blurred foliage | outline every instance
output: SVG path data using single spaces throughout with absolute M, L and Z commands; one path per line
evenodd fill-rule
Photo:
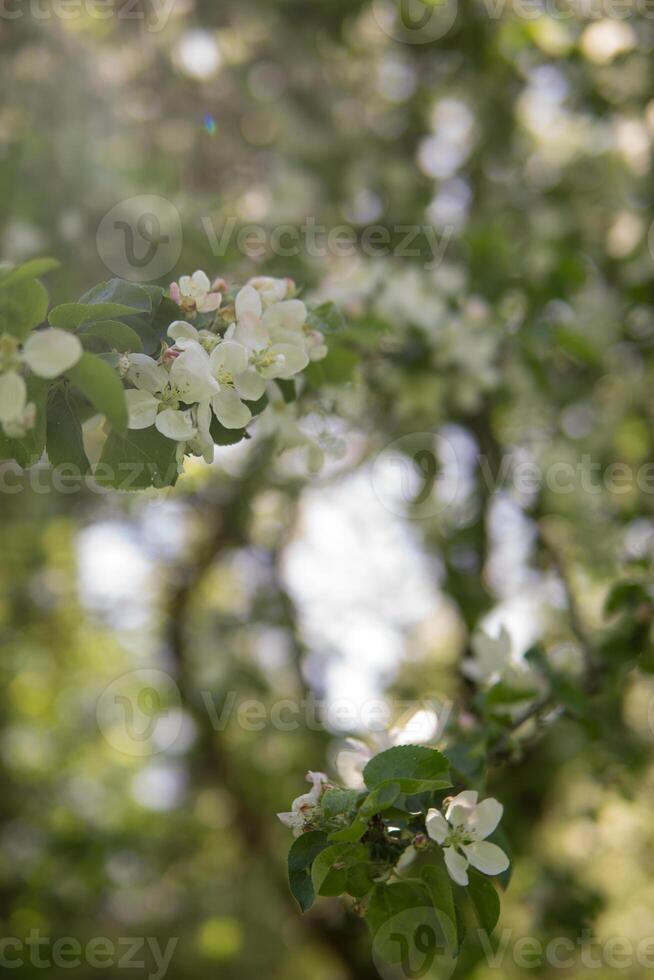
M 322 767 L 339 744 L 334 727 L 306 724 L 287 732 L 278 724 L 213 723 L 235 691 L 237 703 L 334 696 L 334 664 L 369 671 L 391 696 L 417 705 L 432 693 L 461 703 L 471 748 L 461 776 L 472 777 L 480 702 L 459 666 L 482 619 L 505 620 L 554 667 L 567 714 L 524 745 L 502 744 L 487 787 L 502 802 L 515 865 L 499 928 L 512 929 L 502 977 L 560 977 L 556 966 L 520 967 L 510 953 L 519 937 L 649 938 L 654 902 L 651 591 L 654 532 L 652 457 L 654 315 L 650 238 L 653 27 L 647 16 L 520 16 L 521 7 L 462 0 L 450 31 L 426 44 L 397 43 L 379 24 L 379 2 L 187 2 L 157 20 L 156 7 L 115 4 L 113 17 L 29 13 L 0 19 L 0 230 L 3 258 L 15 262 L 48 253 L 63 263 L 49 279 L 53 301 L 66 303 L 109 275 L 97 249 L 96 232 L 106 211 L 133 195 L 158 194 L 174 203 L 183 220 L 183 247 L 178 263 L 159 284 L 195 267 L 241 279 L 259 272 L 292 275 L 319 299 L 336 299 L 349 319 L 345 349 L 359 358 L 354 383 L 328 387 L 313 406 L 313 422 L 326 450 L 345 447 L 316 478 L 298 451 L 277 457 L 265 437 L 219 452 L 215 467 L 192 464 L 174 491 L 161 496 L 55 491 L 46 468 L 2 475 L 1 730 L 0 920 L 4 937 L 125 937 L 179 938 L 169 976 L 181 979 L 208 975 L 361 980 L 376 976 L 365 928 L 349 907 L 325 898 L 301 919 L 285 887 L 287 832 L 274 818 L 304 788 L 303 771 Z M 249 255 L 236 243 L 239 227 L 301 225 L 309 219 L 325 227 L 424 226 L 417 256 Z M 181 733 L 159 754 L 139 757 L 98 727 L 97 700 L 115 679 L 143 667 L 172 675 L 170 717 Z M 465 461 L 454 503 L 424 513 L 419 452 L 434 446 L 414 434 L 438 432 Z M 411 493 L 398 503 L 375 482 L 378 453 L 405 435 Z M 601 658 L 594 688 L 581 706 L 569 694 L 588 646 Z M 453 975 L 482 980 L 497 975 L 471 943 Z M 349 618 L 363 628 L 339 648 L 338 626 Z M 211 248 L 230 221 L 235 229 L 222 255 Z M 592 971 L 597 980 L 616 975 L 607 963 Z M 42 970 L 26 961 L 19 975 L 36 978 Z M 443 260 L 434 264 L 433 241 L 444 244 Z M 641 977 L 638 963 L 620 974 Z

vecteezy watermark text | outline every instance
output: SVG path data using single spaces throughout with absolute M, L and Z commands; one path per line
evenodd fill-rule
M 72 21 L 82 18 L 103 21 L 115 18 L 122 21 L 136 21 L 151 32 L 158 32 L 165 27 L 175 6 L 176 0 L 124 0 L 118 3 L 113 0 L 0 0 L 0 20 L 17 20 L 28 16 L 37 21 L 57 20 Z
M 360 227 L 344 224 L 330 226 L 318 222 L 314 216 L 307 216 L 300 225 L 282 224 L 270 227 L 259 224 L 241 224 L 233 215 L 219 225 L 206 215 L 201 221 L 214 257 L 225 257 L 233 248 L 250 259 L 262 259 L 271 255 L 287 258 L 303 255 L 317 260 L 329 257 L 348 258 L 362 254 L 370 258 L 397 257 L 423 260 L 425 270 L 433 270 L 441 264 L 454 230 L 452 226 L 444 226 L 439 232 L 433 225 L 401 224 L 390 225 L 376 224 Z
M 100 970 L 111 968 L 141 970 L 140 975 L 151 980 L 162 980 L 166 975 L 179 940 L 175 938 L 169 939 L 164 946 L 154 937 L 122 937 L 115 939 L 104 937 L 94 937 L 84 942 L 69 936 L 53 939 L 44 935 L 37 929 L 33 929 L 24 937 L 0 937 L 0 970 L 16 970 L 29 966 L 38 969 L 78 969 L 82 967 Z

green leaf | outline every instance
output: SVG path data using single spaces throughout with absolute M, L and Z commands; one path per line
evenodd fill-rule
M 337 816 L 344 815 L 353 814 L 355 809 L 359 794 L 357 790 L 329 789 L 323 795 L 320 802 L 321 809 L 323 814 L 326 819 L 331 819 Z
M 350 826 L 340 830 L 332 832 L 329 836 L 329 840 L 335 842 L 357 842 L 363 835 L 367 828 L 367 821 L 357 817 Z
M 97 304 L 65 303 L 53 308 L 50 312 L 48 319 L 51 326 L 71 331 L 76 330 L 85 324 L 132 315 L 133 311 L 129 306 L 110 302 Z
M 80 297 L 80 303 L 97 305 L 116 304 L 127 307 L 131 313 L 137 312 L 151 314 L 153 310 L 153 298 L 158 304 L 161 300 L 162 292 L 159 287 L 150 288 L 116 278 L 97 285 Z
M 52 467 L 67 464 L 74 466 L 81 475 L 89 472 L 89 463 L 84 449 L 81 425 L 72 401 L 70 391 L 65 388 L 58 388 L 53 390 L 47 404 L 46 439 L 46 450 Z
M 101 459 L 94 473 L 95 479 L 100 485 L 112 487 L 122 490 L 144 489 L 152 486 L 160 488 L 174 485 L 178 476 L 176 457 L 176 443 L 164 437 L 153 427 L 141 430 L 128 430 L 124 436 L 113 430 L 107 439 Z
M 60 263 L 54 258 L 45 257 L 30 260 L 14 268 L 9 268 L 0 272 L 0 286 L 4 287 L 8 285 L 30 279 L 37 279 L 49 271 L 59 267 Z
M 0 334 L 8 333 L 23 341 L 31 330 L 42 323 L 46 316 L 48 305 L 48 294 L 44 286 L 36 280 L 31 279 L 17 281 L 7 286 L 0 284 Z
M 224 427 L 212 413 L 210 427 L 210 434 L 215 444 L 220 445 L 232 445 L 241 441 L 246 435 L 246 429 L 232 429 Z
M 527 700 L 529 700 L 537 696 L 538 692 L 534 690 L 516 688 L 502 682 L 499 682 L 492 687 L 487 692 L 484 699 L 487 706 L 490 707 L 515 704 Z
M 429 893 L 448 945 L 452 952 L 457 955 L 460 941 L 458 933 L 457 920 L 450 877 L 445 867 L 441 851 L 433 863 L 423 868 L 421 874 Z
M 360 357 L 354 350 L 331 340 L 327 356 L 321 360 L 312 362 L 305 368 L 304 375 L 316 386 L 328 384 L 343 384 L 351 380 Z
M 467 890 L 481 928 L 490 935 L 498 922 L 500 911 L 500 901 L 496 889 L 488 877 L 469 867 L 468 871 L 469 883 Z
M 126 432 L 128 418 L 125 391 L 121 381 L 117 374 L 106 362 L 90 353 L 85 352 L 74 366 L 65 373 L 67 378 L 78 388 L 97 410 L 105 415 L 114 430 L 120 432 Z
M 347 324 L 340 309 L 332 301 L 328 301 L 308 310 L 307 322 L 311 329 L 315 329 L 320 331 L 325 334 L 332 334 L 340 332 L 346 328 Z
M 293 403 L 296 399 L 296 388 L 294 379 L 290 379 L 286 380 L 277 378 L 275 382 L 282 394 L 285 403 Z
M 85 325 L 80 328 L 80 339 L 87 337 L 97 338 L 104 342 L 109 349 L 115 349 L 122 352 L 143 352 L 143 345 L 141 339 L 133 328 L 119 321 L 113 320 L 101 320 L 101 321 Z
M 373 870 L 370 862 L 362 862 L 351 867 L 348 871 L 345 889 L 346 892 L 356 898 L 361 898 L 370 892 L 374 885 Z
M 327 835 L 321 831 L 308 831 L 296 839 L 290 849 L 288 857 L 288 875 L 290 890 L 303 912 L 308 910 L 313 903 L 315 894 L 309 869 L 319 854 L 328 847 Z
M 393 782 L 398 784 L 402 793 L 418 793 L 445 788 L 451 786 L 447 760 L 439 751 L 423 746 L 404 745 L 391 748 L 379 754 L 369 761 L 362 774 L 366 785 L 371 791 L 384 783 Z
M 311 872 L 312 883 L 316 893 L 326 896 L 338 896 L 345 891 L 348 878 L 348 872 L 355 865 L 365 862 L 368 856 L 367 848 L 361 843 L 336 843 L 323 850 L 314 861 Z
M 360 808 L 360 815 L 365 818 L 369 819 L 376 814 L 385 811 L 394 804 L 401 792 L 401 788 L 398 782 L 392 782 L 388 783 L 384 783 L 372 791 L 364 800 Z

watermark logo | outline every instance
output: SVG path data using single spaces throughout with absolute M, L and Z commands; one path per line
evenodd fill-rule
M 449 949 L 438 917 L 433 907 L 418 907 L 404 910 L 386 921 L 377 931 L 373 940 L 372 953 L 376 969 L 384 980 L 397 980 L 427 977 L 431 980 L 449 980 L 458 962 Z
M 171 202 L 157 195 L 140 195 L 123 200 L 108 211 L 100 222 L 96 237 L 98 254 L 108 269 L 116 276 L 136 282 L 144 282 L 158 279 L 170 273 L 179 259 L 182 247 L 182 225 L 179 213 Z
M 372 485 L 376 496 L 384 508 L 397 516 L 418 519 L 432 518 L 443 512 L 456 501 L 459 482 L 459 466 L 456 452 L 452 444 L 442 435 L 432 432 L 408 433 L 396 439 L 379 452 L 374 462 L 372 472 Z
M 383 32 L 394 40 L 406 44 L 423 44 L 435 41 L 445 36 L 454 25 L 458 12 L 458 0 L 396 0 L 395 4 L 388 0 L 373 0 L 372 11 L 376 22 Z
M 111 682 L 103 692 L 97 703 L 96 716 L 99 729 L 106 740 L 113 748 L 125 755 L 140 757 L 152 756 L 164 751 L 174 744 L 180 734 L 183 722 L 180 693 L 173 679 L 166 672 L 152 668 L 144 668 L 125 673 Z

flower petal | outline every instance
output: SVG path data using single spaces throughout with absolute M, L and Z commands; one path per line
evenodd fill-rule
M 473 810 L 467 821 L 467 826 L 474 831 L 481 840 L 488 837 L 496 828 L 503 814 L 503 806 L 495 798 L 489 798 L 480 802 Z
M 247 400 L 255 401 L 262 397 L 266 388 L 266 384 L 265 379 L 254 370 L 247 370 L 235 379 L 235 387 L 240 397 Z
M 185 338 L 197 341 L 199 340 L 199 335 L 197 329 L 191 324 L 182 320 L 176 320 L 170 324 L 167 331 L 167 335 L 174 340 L 178 340 L 181 338 Z
M 61 329 L 52 328 L 31 333 L 24 345 L 23 356 L 25 361 L 33 372 L 39 377 L 51 379 L 57 376 L 75 365 L 80 358 L 83 352 L 82 346 L 77 336 Z
M 269 329 L 276 327 L 288 330 L 300 331 L 307 319 L 307 312 L 305 304 L 301 300 L 293 299 L 276 303 L 269 307 L 263 315 L 262 322 Z
M 197 305 L 198 311 L 202 313 L 208 313 L 218 310 L 222 302 L 222 293 L 208 293 Z
M 475 791 L 463 791 L 451 799 L 445 814 L 446 817 L 451 824 L 455 826 L 465 822 L 470 815 L 470 811 L 476 806 L 479 794 Z
M 442 814 L 438 809 L 432 808 L 428 810 L 425 822 L 427 833 L 430 838 L 440 844 L 444 842 L 450 830 L 449 826 Z
M 220 343 L 215 347 L 210 356 L 210 366 L 214 377 L 218 377 L 218 372 L 224 371 L 233 376 L 241 374 L 246 370 L 248 363 L 248 351 L 243 345 L 234 341 L 228 340 Z
M 20 417 L 25 409 L 27 394 L 26 384 L 23 378 L 15 371 L 10 371 L 0 376 L 0 423 L 10 422 Z
M 218 385 L 211 372 L 209 356 L 200 344 L 182 337 L 181 342 L 183 346 L 182 352 L 173 362 L 170 372 L 170 384 L 176 391 L 183 402 L 189 404 L 206 400 L 218 391 Z
M 225 428 L 236 429 L 243 428 L 252 418 L 250 410 L 241 400 L 237 392 L 232 389 L 223 389 L 211 399 L 212 408 L 218 420 Z
M 453 847 L 448 847 L 443 850 L 446 867 L 451 878 L 458 884 L 464 886 L 468 885 L 469 881 L 467 872 L 468 860 L 457 852 Z
M 283 379 L 290 379 L 296 374 L 302 371 L 309 363 L 309 359 L 305 349 L 301 348 L 294 344 L 273 344 L 270 349 L 271 353 L 282 355 L 284 359 L 282 364 L 278 367 L 274 376 Z
M 488 841 L 481 841 L 468 845 L 464 845 L 462 848 L 472 866 L 484 873 L 490 875 L 500 874 L 508 868 L 510 863 L 508 857 L 500 847 Z
M 176 441 L 186 441 L 193 438 L 197 434 L 197 429 L 193 424 L 190 411 L 180 411 L 172 409 L 167 409 L 156 416 L 155 425 L 157 429 L 161 434 L 170 439 Z
M 127 377 L 137 388 L 154 393 L 162 391 L 168 383 L 168 372 L 148 355 L 136 353 L 128 355 L 130 366 L 127 373 Z
M 125 391 L 128 413 L 128 429 L 143 429 L 154 425 L 159 405 L 158 399 L 152 394 L 144 390 L 134 389 L 129 389 Z
M 256 319 L 261 318 L 262 308 L 262 302 L 259 293 L 252 286 L 246 285 L 238 293 L 235 300 L 235 308 L 237 321 L 254 317 Z

